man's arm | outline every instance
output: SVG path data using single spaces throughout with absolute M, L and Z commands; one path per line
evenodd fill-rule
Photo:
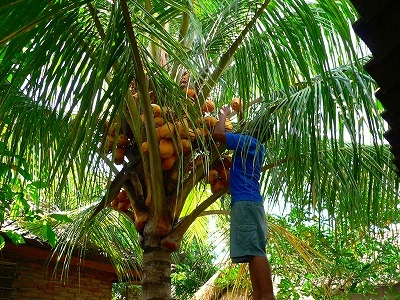
M 231 109 L 229 106 L 225 105 L 220 109 L 219 118 L 219 119 L 214 129 L 213 135 L 212 135 L 214 140 L 219 142 L 222 143 L 226 143 L 226 133 L 225 124 L 227 116 L 231 113 Z

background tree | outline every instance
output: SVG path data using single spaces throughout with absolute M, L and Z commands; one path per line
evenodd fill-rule
M 1 132 L 8 149 L 26 160 L 32 178 L 46 188 L 36 203 L 49 209 L 74 210 L 76 222 L 63 231 L 57 251 L 68 254 L 71 247 L 95 243 L 113 257 L 121 257 L 121 239 L 132 240 L 124 248 L 143 249 L 143 258 L 120 260 L 116 266 L 119 271 L 135 266 L 142 275 L 143 299 L 168 299 L 170 295 L 171 252 L 177 251 L 184 235 L 196 219 L 227 190 L 226 186 L 206 199 L 200 192 L 206 186 L 203 179 L 225 153 L 223 147 L 214 143 L 209 137 L 214 111 L 202 107 L 210 99 L 217 108 L 237 97 L 242 100 L 242 110 L 226 125 L 229 130 L 249 130 L 263 118 L 268 118 L 273 125 L 274 137 L 267 147 L 264 193 L 272 203 L 282 198 L 300 208 L 331 216 L 331 220 L 355 228 L 369 228 L 370 223 L 380 227 L 384 223 L 380 217 L 399 203 L 387 147 L 382 146 L 380 108 L 373 96 L 373 83 L 363 70 L 360 49 L 350 28 L 356 14 L 347 1 L 238 1 L 80 1 L 28 0 L 0 3 L 0 77 L 2 89 L 0 101 Z M 183 214 L 183 209 L 188 202 L 196 204 Z M 123 226 L 123 232 L 115 232 L 115 224 Z M 122 215 L 110 212 L 110 205 Z

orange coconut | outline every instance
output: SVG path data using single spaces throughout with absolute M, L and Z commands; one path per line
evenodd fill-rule
M 172 156 L 174 151 L 174 147 L 172 143 L 171 142 L 164 139 L 161 139 L 159 143 L 160 154 L 162 158 L 167 158 Z
M 174 126 L 174 124 L 170 122 L 166 122 L 165 124 L 159 127 L 158 128 L 158 132 L 159 136 L 163 139 L 171 139 L 175 131 Z
M 205 115 L 204 120 L 205 123 L 208 128 L 211 128 L 215 127 L 218 122 L 218 119 L 212 116 L 206 116 Z
M 123 163 L 124 161 L 125 154 L 126 152 L 125 148 L 119 147 L 117 147 L 115 151 L 114 162 L 115 164 L 119 165 Z
M 209 113 L 213 111 L 214 111 L 215 107 L 215 103 L 210 99 L 208 99 L 203 103 L 202 110 L 204 112 L 209 112 Z
M 147 153 L 149 152 L 149 145 L 148 141 L 144 141 L 141 145 L 141 148 L 142 152 Z
M 221 179 L 217 179 L 214 184 L 211 185 L 211 190 L 214 195 L 216 193 L 225 187 L 227 186 L 227 182 L 225 180 Z
M 156 104 L 151 104 L 153 112 L 154 117 L 160 117 L 162 114 L 162 110 L 160 106 Z
M 157 127 L 159 127 L 165 124 L 165 121 L 163 117 L 159 116 L 160 117 L 155 117 L 154 119 L 156 128 Z
M 164 170 L 168 170 L 172 168 L 176 160 L 176 157 L 173 155 L 169 156 L 171 157 L 163 158 L 162 161 L 162 169 Z
M 187 88 L 185 91 L 188 96 L 192 98 L 196 98 L 196 93 L 195 89 L 191 88 Z
M 242 103 L 241 99 L 237 98 L 233 98 L 231 102 L 231 107 L 234 111 L 238 112 L 241 108 L 242 107 Z
M 117 146 L 120 147 L 125 147 L 127 146 L 129 142 L 128 137 L 124 134 L 120 134 L 118 135 Z
M 208 183 L 212 185 L 215 184 L 215 183 L 218 179 L 219 178 L 219 174 L 217 170 L 213 169 L 211 169 L 206 176 L 206 183 Z

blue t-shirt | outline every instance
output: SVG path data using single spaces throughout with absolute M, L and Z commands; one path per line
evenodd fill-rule
M 248 135 L 236 134 L 237 133 L 226 132 L 226 144 L 228 150 L 234 150 L 230 172 L 230 179 L 229 184 L 232 204 L 239 201 L 248 201 L 263 202 L 264 199 L 260 193 L 260 184 L 259 182 L 261 174 L 261 169 L 265 150 L 263 145 L 256 139 Z

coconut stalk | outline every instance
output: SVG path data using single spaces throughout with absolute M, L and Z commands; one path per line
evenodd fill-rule
M 149 93 L 149 89 L 140 55 L 139 49 L 133 28 L 126 0 L 120 0 L 128 37 L 131 45 L 132 53 L 132 58 L 136 75 L 137 88 L 139 97 L 143 105 L 143 111 L 145 122 L 144 121 L 147 138 L 149 145 L 149 149 L 150 173 L 145 173 L 146 178 L 149 178 L 149 182 L 151 183 L 151 199 L 163 199 L 165 196 L 163 186 L 158 183 L 163 182 L 162 171 L 159 167 L 161 164 L 160 154 L 159 150 L 157 137 Z M 154 201 L 154 213 L 155 217 L 161 216 L 163 213 L 162 207 L 159 201 Z
M 205 82 L 203 86 L 202 91 L 199 96 L 199 101 L 201 105 L 202 105 L 209 95 L 212 89 L 230 62 L 232 58 L 242 43 L 244 38 L 248 33 L 253 26 L 267 7 L 270 1 L 271 0 L 266 0 L 260 7 L 252 18 L 239 35 L 226 52 L 221 55 L 218 65 L 213 72 L 208 78 Z

